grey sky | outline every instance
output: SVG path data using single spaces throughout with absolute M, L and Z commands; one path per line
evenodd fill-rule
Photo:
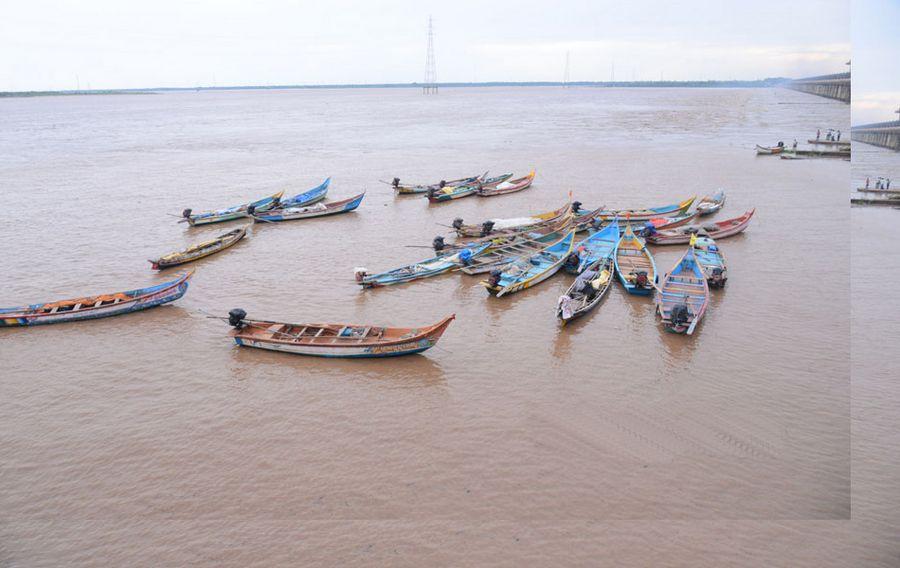
M 0 90 L 73 89 L 79 79 L 81 88 L 120 88 L 158 86 L 404 82 L 423 80 L 427 17 L 434 16 L 438 81 L 471 81 L 562 80 L 566 50 L 571 52 L 571 80 L 609 80 L 614 62 L 616 80 L 688 79 L 753 79 L 771 76 L 806 76 L 841 71 L 850 55 L 848 0 L 626 2 L 568 0 L 549 2 L 494 0 L 490 2 L 393 0 L 384 2 L 264 0 L 252 3 L 229 0 L 158 0 L 146 2 L 100 0 L 62 1 L 6 2 L 0 21 Z
M 896 33 L 900 19 L 900 0 L 857 0 L 853 2 L 852 27 L 853 51 L 853 74 L 852 119 L 854 124 L 878 122 L 898 119 L 898 115 L 893 112 L 900 107 L 900 75 L 897 71 L 897 59 L 900 54 L 900 36 Z

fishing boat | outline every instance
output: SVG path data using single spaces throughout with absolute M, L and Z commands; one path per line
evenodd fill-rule
M 627 225 L 626 230 L 618 242 L 615 257 L 615 271 L 627 292 L 637 295 L 651 295 L 657 281 L 656 265 L 653 258 L 642 239 L 635 235 L 631 225 Z
M 14 327 L 77 321 L 109 317 L 142 310 L 158 306 L 181 298 L 188 289 L 188 282 L 194 272 L 190 271 L 173 280 L 149 287 L 122 292 L 118 292 L 11 308 L 0 309 L 0 327 Z
M 806 157 L 837 158 L 848 158 L 851 156 L 851 152 L 849 148 L 833 150 L 806 150 L 796 149 L 783 152 L 781 156 L 782 159 L 794 159 Z
M 486 197 L 506 194 L 520 191 L 526 189 L 531 186 L 536 174 L 533 169 L 528 175 L 514 180 L 505 180 L 498 182 L 482 184 L 478 189 L 477 193 L 479 196 Z
M 485 253 L 475 258 L 468 264 L 460 269 L 464 273 L 471 275 L 489 272 L 494 269 L 503 267 L 522 257 L 529 256 L 545 248 L 547 244 L 558 240 L 565 235 L 558 231 L 549 232 L 537 231 L 530 233 L 518 233 L 514 238 L 507 240 L 502 244 L 490 247 Z
M 246 319 L 246 311 L 239 309 L 230 310 L 228 320 L 233 329 L 231 335 L 238 346 L 251 347 L 302 355 L 337 358 L 371 358 L 401 356 L 422 352 L 434 346 L 454 318 L 453 314 L 432 325 L 420 328 L 385 327 L 361 324 L 327 323 L 297 324 Z
M 565 236 L 554 243 L 550 244 L 535 254 L 521 258 L 515 262 L 509 264 L 502 269 L 495 269 L 491 271 L 489 279 L 480 283 L 491 293 L 499 297 L 526 289 L 536 285 L 555 274 L 562 266 L 572 249 L 575 232 L 571 231 Z
M 402 184 L 397 176 L 389 184 L 396 190 L 398 194 L 421 194 L 426 193 L 431 189 L 441 189 L 445 187 L 454 187 L 460 185 L 466 185 L 474 183 L 486 177 L 488 172 L 486 172 L 480 176 L 474 176 L 447 181 L 442 181 L 432 184 Z
M 311 189 L 286 199 L 281 199 L 279 208 L 302 207 L 313 204 L 322 200 L 325 198 L 329 187 L 331 178 L 329 177 L 319 185 Z
M 223 234 L 211 240 L 194 245 L 182 251 L 170 253 L 160 257 L 155 260 L 149 260 L 154 270 L 159 270 L 195 261 L 222 251 L 238 243 L 245 236 L 250 223 L 246 225 Z
M 723 190 L 721 190 L 711 196 L 705 196 L 697 203 L 696 208 L 697 213 L 701 216 L 705 216 L 713 214 L 717 212 L 723 208 L 725 203 L 725 194 Z
M 478 224 L 465 224 L 463 218 L 457 217 L 452 223 L 452 227 L 459 237 L 483 237 L 504 232 L 516 232 L 554 222 L 570 213 L 572 206 L 568 203 L 561 208 L 546 212 L 523 217 L 490 219 Z
M 392 285 L 435 276 L 464 266 L 489 248 L 490 244 L 484 243 L 476 247 L 463 249 L 451 255 L 439 256 L 424 261 L 411 264 L 385 272 L 369 275 L 366 268 L 356 268 L 355 273 L 356 282 L 364 288 L 371 288 Z
M 536 239 L 554 233 L 571 230 L 571 215 L 567 215 L 551 223 L 507 231 L 499 231 L 487 236 L 470 239 L 457 239 L 451 243 L 447 243 L 443 236 L 436 236 L 432 242 L 432 248 L 438 253 L 447 253 L 451 251 L 455 251 L 485 243 L 489 244 L 489 251 L 513 242 L 530 239 Z
M 709 300 L 709 289 L 705 275 L 695 257 L 693 246 L 689 247 L 687 251 L 672 270 L 665 276 L 656 299 L 657 309 L 666 330 L 676 333 L 684 333 L 691 335 L 705 313 Z
M 710 237 L 714 239 L 721 239 L 741 233 L 746 229 L 756 210 L 751 209 L 739 217 L 697 226 L 684 227 L 674 230 L 659 231 L 646 237 L 648 242 L 655 245 L 663 245 L 686 244 L 690 242 L 691 236 L 702 230 Z
M 263 198 L 253 202 L 224 209 L 194 214 L 191 209 L 185 209 L 182 214 L 182 219 L 178 222 L 187 222 L 192 226 L 209 224 L 228 221 L 242 218 L 277 207 L 284 192 L 282 191 L 267 197 Z
M 756 151 L 758 155 L 773 155 L 782 153 L 785 149 L 785 146 L 782 144 L 772 147 L 766 147 L 756 144 Z
M 614 270 L 614 263 L 612 258 L 608 256 L 598 259 L 588 266 L 584 272 L 576 279 L 563 296 L 559 298 L 557 306 L 557 316 L 564 324 L 587 313 L 596 307 L 609 291 L 613 280 Z
M 627 219 L 629 224 L 646 221 L 656 218 L 678 216 L 683 214 L 690 208 L 696 197 L 692 197 L 676 204 L 644 209 L 602 210 L 596 217 L 605 221 L 618 217 L 621 219 Z M 573 207 L 576 215 L 582 215 L 584 212 L 580 209 L 580 202 L 573 202 Z M 577 209 L 574 206 L 579 205 Z
M 296 207 L 280 208 L 269 211 L 263 214 L 257 214 L 253 216 L 254 221 L 271 222 L 277 222 L 306 219 L 331 215 L 349 212 L 358 208 L 366 193 L 364 192 L 350 198 L 338 201 L 326 203 L 318 203 L 304 207 Z
M 445 202 L 475 195 L 480 185 L 478 181 L 472 183 L 458 186 L 448 186 L 438 189 L 429 189 L 426 195 L 429 201 L 433 203 Z
M 694 250 L 694 254 L 697 261 L 700 265 L 706 277 L 707 282 L 710 288 L 723 288 L 727 280 L 727 268 L 725 258 L 718 246 L 713 239 L 705 235 L 698 235 L 691 246 Z
M 596 264 L 599 259 L 610 258 L 615 254 L 616 248 L 621 237 L 618 219 L 614 220 L 601 230 L 595 232 L 575 245 L 573 251 L 565 261 L 565 271 L 574 274 L 579 274 L 592 265 Z

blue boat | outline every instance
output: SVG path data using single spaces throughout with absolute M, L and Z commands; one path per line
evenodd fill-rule
M 254 221 L 275 222 L 297 220 L 319 217 L 349 212 L 354 210 L 359 206 L 365 195 L 365 192 L 349 198 L 339 201 L 324 203 L 317 203 L 313 205 L 301 207 L 294 206 L 285 208 L 276 209 L 262 214 L 258 214 L 253 216 Z
M 724 256 L 716 243 L 711 237 L 698 235 L 692 242 L 692 247 L 694 250 L 694 254 L 706 277 L 708 284 L 711 288 L 720 288 L 724 287 L 727 280 L 727 268 Z
M 614 218 L 607 226 L 600 230 L 595 232 L 575 245 L 573 253 L 567 259 L 565 265 L 566 271 L 572 274 L 580 274 L 589 266 L 604 258 L 612 257 L 615 253 L 621 236 L 619 227 L 618 218 Z
M 483 253 L 492 245 L 488 242 L 469 248 L 463 249 L 451 255 L 441 256 L 408 265 L 379 274 L 369 275 L 365 268 L 356 268 L 355 273 L 356 282 L 365 288 L 378 287 L 402 283 L 438 275 L 466 265 L 473 258 Z
M 615 270 L 620 281 L 629 293 L 637 295 L 651 295 L 654 289 L 657 281 L 657 272 L 654 260 L 643 240 L 635 235 L 631 224 L 626 224 L 626 229 L 617 246 L 615 257 Z
M 666 330 L 675 333 L 684 333 L 691 335 L 704 314 L 709 302 L 709 290 L 705 275 L 695 256 L 695 251 L 694 247 L 690 247 L 674 268 L 665 276 L 656 299 L 657 309 Z
M 286 199 L 282 199 L 280 203 L 280 208 L 297 207 L 301 207 L 315 203 L 324 199 L 327 193 L 331 178 L 329 177 L 319 185 L 309 190 Z
M 499 297 L 526 289 L 536 285 L 555 274 L 562 266 L 572 250 L 575 232 L 571 231 L 559 240 L 549 245 L 537 253 L 525 255 L 502 269 L 496 269 L 492 271 L 489 280 L 480 283 L 491 293 Z

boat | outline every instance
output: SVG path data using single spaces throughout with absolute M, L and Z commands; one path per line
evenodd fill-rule
M 572 209 L 572 205 L 568 203 L 562 207 L 551 211 L 523 217 L 490 219 L 478 224 L 465 224 L 463 219 L 458 217 L 452 221 L 452 227 L 459 237 L 483 237 L 498 234 L 516 232 L 554 222 L 569 214 Z
M 700 216 L 706 216 L 716 213 L 724 207 L 726 197 L 723 190 L 720 190 L 711 196 L 705 196 L 697 203 L 696 208 L 697 211 Z
M 491 271 L 489 279 L 480 283 L 491 293 L 499 297 L 526 289 L 536 285 L 555 274 L 562 266 L 572 249 L 575 232 L 571 231 L 566 235 L 533 255 L 527 256 L 507 265 L 502 269 L 495 269 Z
M 492 246 L 483 254 L 474 259 L 467 265 L 459 269 L 464 273 L 472 275 L 488 272 L 494 269 L 503 267 L 522 257 L 531 255 L 546 247 L 548 243 L 558 241 L 565 234 L 558 231 L 548 232 L 537 231 L 529 233 L 517 233 L 516 236 L 496 246 Z
M 486 172 L 480 176 L 474 176 L 447 181 L 443 180 L 437 183 L 431 184 L 401 184 L 400 178 L 396 177 L 389 184 L 396 190 L 398 194 L 419 194 L 426 193 L 431 189 L 440 189 L 446 187 L 454 187 L 460 185 L 468 185 L 486 177 L 488 172 Z
M 626 230 L 618 242 L 615 257 L 615 271 L 617 275 L 627 292 L 637 295 L 651 295 L 657 281 L 657 273 L 654 260 L 642 239 L 635 235 L 631 225 L 627 225 Z
M 154 270 L 159 270 L 195 261 L 222 251 L 238 243 L 246 234 L 249 224 L 220 235 L 213 239 L 192 246 L 182 251 L 170 253 L 160 257 L 155 260 L 149 260 Z
M 705 275 L 695 257 L 693 246 L 689 247 L 687 251 L 672 270 L 664 278 L 656 299 L 657 311 L 666 330 L 676 333 L 684 333 L 691 335 L 702 318 L 706 310 L 709 300 L 709 289 Z
M 566 230 L 571 228 L 571 215 L 567 215 L 550 223 L 537 226 L 505 231 L 499 231 L 491 235 L 470 239 L 457 239 L 451 243 L 446 243 L 443 236 L 436 236 L 432 242 L 432 248 L 438 253 L 446 253 L 454 251 L 484 243 L 490 244 L 488 251 L 516 241 L 526 239 L 533 239 Z
M 616 217 L 623 219 L 628 219 L 627 223 L 631 224 L 650 220 L 654 218 L 678 216 L 683 214 L 690 208 L 696 197 L 692 197 L 676 204 L 644 209 L 620 210 L 604 210 L 594 216 L 602 220 L 610 220 Z M 580 209 L 581 204 L 577 201 L 573 203 L 573 209 L 576 215 L 582 215 L 587 212 Z
M 614 277 L 614 263 L 612 258 L 608 256 L 598 259 L 588 266 L 584 272 L 576 279 L 563 296 L 559 298 L 557 305 L 557 317 L 565 324 L 574 319 L 584 315 L 596 307 L 609 291 Z
M 371 358 L 401 356 L 422 352 L 434 346 L 455 317 L 453 313 L 435 324 L 420 328 L 383 327 L 364 324 L 324 323 L 298 324 L 246 319 L 246 311 L 239 309 L 229 311 L 228 323 L 234 328 L 230 333 L 238 346 L 258 348 L 302 355 L 337 358 Z
M 808 139 L 808 143 L 812 144 L 821 145 L 844 146 L 851 146 L 851 141 L 824 140 Z
M 646 237 L 647 241 L 655 245 L 689 244 L 692 235 L 702 230 L 710 237 L 714 239 L 720 239 L 738 234 L 745 231 L 756 210 L 752 209 L 738 217 L 722 221 L 705 224 L 701 226 L 690 226 L 672 230 L 659 231 Z
M 355 196 L 343 200 L 325 203 L 320 202 L 313 205 L 302 207 L 292 207 L 275 209 L 262 214 L 253 215 L 254 221 L 271 222 L 278 222 L 305 219 L 325 216 L 349 212 L 358 208 L 366 193 L 364 192 Z
M 727 281 L 727 268 L 725 258 L 718 246 L 713 239 L 700 233 L 691 245 L 694 250 L 694 254 L 704 273 L 708 284 L 710 288 L 723 288 Z
M 178 222 L 186 222 L 193 226 L 223 222 L 242 218 L 277 207 L 284 192 L 282 191 L 272 195 L 253 202 L 224 209 L 194 214 L 190 208 L 186 209 L 182 212 L 182 219 Z
M 889 189 L 871 188 L 859 187 L 855 189 L 857 192 L 866 193 L 872 193 L 892 195 L 900 195 L 900 189 Z
M 758 155 L 773 155 L 782 153 L 785 149 L 785 146 L 782 144 L 772 147 L 766 147 L 756 144 L 756 151 Z
M 448 186 L 438 189 L 429 189 L 426 196 L 430 202 L 434 203 L 443 202 L 460 199 L 466 197 L 472 196 L 476 194 L 480 185 L 478 181 L 469 184 L 457 186 Z
M 566 271 L 573 274 L 579 274 L 592 265 L 596 264 L 598 260 L 611 257 L 615 254 L 616 248 L 621 237 L 618 219 L 614 220 L 601 230 L 595 232 L 575 245 L 573 251 L 566 260 L 565 265 Z
M 520 191 L 526 189 L 531 186 L 536 174 L 533 169 L 528 175 L 514 180 L 505 180 L 498 182 L 490 183 L 484 183 L 478 188 L 477 193 L 479 196 L 486 197 L 506 194 Z
M 811 150 L 793 149 L 789 151 L 784 151 L 781 156 L 782 159 L 794 159 L 807 157 L 843 158 L 852 156 L 849 148 L 844 149 L 834 150 Z
M 180 275 L 176 279 L 152 286 L 128 291 L 104 294 L 10 308 L 0 309 L 0 327 L 16 327 L 77 321 L 109 317 L 151 308 L 174 301 L 182 297 L 188 289 L 188 282 L 194 272 L 193 271 Z
M 369 275 L 366 268 L 356 268 L 355 273 L 356 282 L 364 288 L 371 288 L 403 283 L 434 276 L 462 267 L 488 249 L 490 245 L 486 242 L 476 247 L 463 249 L 456 253 L 449 255 L 439 256 L 423 261 L 411 264 L 385 272 Z
M 323 200 L 326 196 L 330 183 L 331 178 L 329 177 L 318 186 L 289 198 L 280 200 L 279 208 L 299 207 L 303 207 Z

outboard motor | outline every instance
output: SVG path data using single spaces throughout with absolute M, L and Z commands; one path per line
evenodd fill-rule
M 708 233 L 717 231 L 719 228 L 717 225 L 713 224 L 707 224 L 702 227 L 702 229 Z
M 670 318 L 673 325 L 680 326 L 687 325 L 690 316 L 690 312 L 686 303 L 674 305 L 671 311 Z
M 367 275 L 367 269 L 363 267 L 357 267 L 354 271 L 354 275 L 357 282 L 359 283 L 363 282 Z
M 244 321 L 247 315 L 246 311 L 240 308 L 236 308 L 229 311 L 228 316 L 228 324 L 237 329 L 241 329 L 247 324 Z
M 458 217 L 453 220 L 452 225 L 453 228 L 458 231 L 459 230 L 463 227 L 463 219 Z
M 461 263 L 465 266 L 469 266 L 471 263 L 473 255 L 471 250 L 467 248 L 462 250 L 461 250 L 458 256 Z
M 256 210 L 256 206 L 252 204 L 248 206 L 247 210 L 247 214 L 251 216 L 253 216 L 254 215 Z
M 439 183 L 439 188 L 441 189 L 445 188 L 446 184 L 446 182 L 445 180 L 441 180 Z
M 192 209 L 190 208 L 186 208 L 188 209 L 184 209 L 182 213 L 182 217 L 186 219 L 190 218 L 192 213 Z
M 400 180 L 400 178 L 398 177 L 394 177 L 391 184 L 395 189 L 399 188 Z
M 440 253 L 445 247 L 444 236 L 436 236 L 433 240 L 432 244 L 434 251 Z
M 710 285 L 716 288 L 720 288 L 724 286 L 726 279 L 724 271 L 721 267 L 714 267 L 711 272 Z
M 573 213 L 577 213 L 581 208 L 582 204 L 580 201 L 573 201 L 571 205 L 571 209 Z
M 501 281 L 502 270 L 498 269 L 493 269 L 490 273 L 488 280 L 489 285 L 492 287 L 497 287 Z
M 777 145 L 779 148 L 783 148 L 784 147 L 784 143 L 783 141 L 779 141 Z
M 565 269 L 569 270 L 570 269 L 577 269 L 580 263 L 580 257 L 577 252 L 573 252 L 568 255 L 565 261 Z
M 494 221 L 489 220 L 482 223 L 481 237 L 489 235 L 492 231 L 494 226 Z
M 690 226 L 685 228 L 681 231 L 685 234 L 694 234 L 699 232 L 698 228 L 694 226 Z
M 427 196 L 432 199 L 435 195 L 435 190 L 432 186 L 432 188 L 429 188 L 427 192 Z
M 646 271 L 638 271 L 635 276 L 635 285 L 640 288 L 645 288 L 649 287 L 649 280 L 648 275 Z
M 591 220 L 590 224 L 592 229 L 599 231 L 601 227 L 603 222 L 601 218 L 599 216 L 597 217 L 593 217 Z

